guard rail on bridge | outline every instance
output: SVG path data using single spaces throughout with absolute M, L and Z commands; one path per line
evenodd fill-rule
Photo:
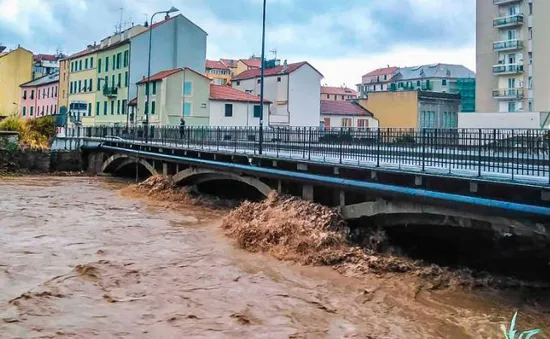
M 331 163 L 370 168 L 379 167 L 404 171 L 482 178 L 503 181 L 517 181 L 537 185 L 550 186 L 550 132 L 545 130 L 525 129 L 396 129 L 316 128 L 312 127 L 278 128 L 263 128 L 262 156 L 273 158 L 288 158 L 314 162 Z M 256 127 L 206 127 L 152 126 L 147 130 L 141 127 L 134 128 L 98 126 L 66 130 L 66 137 L 77 137 L 95 141 L 160 145 L 179 148 L 227 153 L 258 155 L 260 129 Z

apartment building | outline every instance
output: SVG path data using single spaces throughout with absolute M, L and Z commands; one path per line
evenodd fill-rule
M 358 99 L 358 94 L 355 90 L 345 87 L 341 87 L 321 86 L 321 100 L 327 100 L 342 101 L 354 99 Z
M 32 80 L 33 53 L 21 47 L 19 47 L 11 51 L 0 54 L 0 120 L 4 117 L 17 112 L 20 110 L 18 106 L 20 101 L 20 85 Z
M 231 82 L 231 75 L 232 73 L 230 68 L 225 64 L 221 61 L 210 60 L 206 60 L 205 75 L 212 80 L 212 83 L 218 85 L 225 85 Z
M 537 112 L 550 110 L 550 43 L 548 36 L 550 29 L 550 20 L 546 17 L 550 10 L 550 0 L 477 0 L 476 53 L 477 73 L 476 106 L 478 112 L 522 112 L 533 111 Z
M 69 123 L 81 123 L 85 126 L 92 126 L 94 119 L 93 117 L 96 113 L 95 100 L 97 81 L 97 66 L 99 45 L 90 45 L 85 49 L 77 53 L 70 56 L 69 60 L 68 95 L 68 109 Z
M 57 114 L 57 109 L 59 90 L 58 92 L 59 77 L 59 73 L 53 73 L 20 85 L 20 115 L 24 118 L 34 118 Z
M 264 112 L 265 125 L 277 126 L 319 126 L 320 118 L 320 99 L 322 74 L 307 62 L 292 63 L 288 65 L 286 60 L 282 66 L 272 62 L 265 69 L 264 97 L 273 103 L 270 107 L 269 116 Z M 232 87 L 256 95 L 260 95 L 261 79 L 261 69 L 250 69 L 235 76 L 232 81 Z
M 69 83 L 70 65 L 71 63 L 69 58 L 66 58 L 59 61 L 59 78 L 58 91 L 59 91 L 57 107 L 59 108 L 59 114 L 66 114 L 68 110 L 69 90 Z
M 358 84 L 357 87 L 361 98 L 366 98 L 369 92 L 388 91 L 388 84 L 391 80 L 397 73 L 400 69 L 397 67 L 391 67 L 389 66 L 384 68 L 380 68 L 369 72 L 362 76 L 362 80 L 361 84 Z

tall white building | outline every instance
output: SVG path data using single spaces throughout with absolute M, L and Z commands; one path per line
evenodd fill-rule
M 550 13 L 550 0 L 477 0 L 476 49 L 477 63 L 476 112 L 535 112 L 550 111 L 550 21 L 548 17 Z

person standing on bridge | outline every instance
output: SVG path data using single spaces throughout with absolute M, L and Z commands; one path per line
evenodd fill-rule
M 180 120 L 180 128 L 179 126 L 180 132 L 180 138 L 183 139 L 185 135 L 185 121 L 183 117 Z

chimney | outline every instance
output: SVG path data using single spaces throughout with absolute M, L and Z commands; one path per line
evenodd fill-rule
M 170 19 L 170 17 L 168 13 L 167 13 L 164 19 L 166 20 Z
M 288 68 L 288 64 L 286 59 L 285 58 L 283 65 L 282 72 L 286 72 Z

